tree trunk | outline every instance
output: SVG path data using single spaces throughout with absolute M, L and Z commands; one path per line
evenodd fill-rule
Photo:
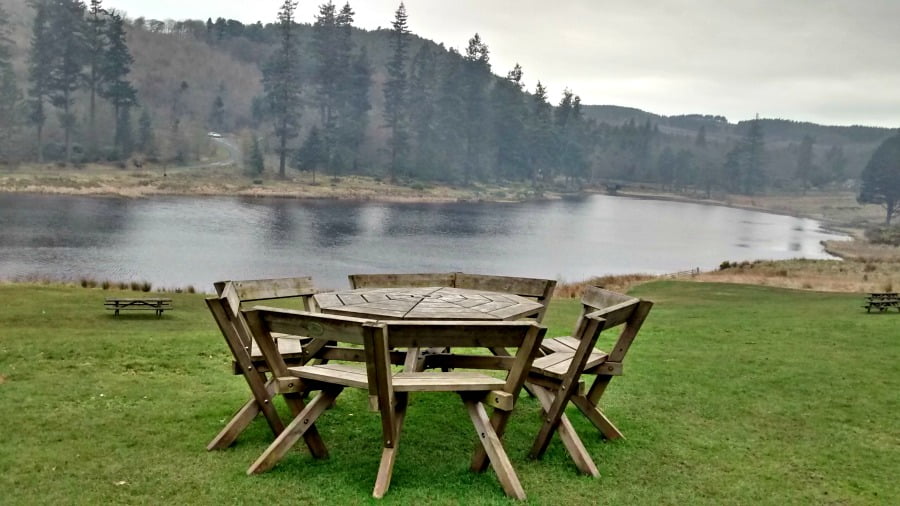
M 95 71 L 93 67 L 91 70 L 91 81 L 89 118 L 90 125 L 89 126 L 89 147 L 92 158 L 97 156 L 97 138 L 95 125 L 96 101 L 96 88 L 94 84 L 96 82 Z
M 115 153 L 118 159 L 122 159 L 122 153 L 119 152 L 120 128 L 120 106 L 117 100 L 114 104 L 114 120 L 115 124 L 114 135 L 114 147 Z M 92 126 L 92 136 L 93 134 L 93 124 Z
M 44 163 L 42 140 L 43 136 L 43 124 L 37 124 L 37 147 L 38 163 Z
M 279 179 L 286 179 L 286 174 L 285 170 L 286 166 L 286 153 L 287 133 L 283 130 L 280 137 L 279 167 Z
M 64 123 L 65 145 L 65 149 L 66 155 L 65 162 L 67 166 L 71 164 L 71 154 L 72 150 L 71 141 L 71 133 L 72 119 L 70 116 L 70 93 L 67 88 L 64 94 Z

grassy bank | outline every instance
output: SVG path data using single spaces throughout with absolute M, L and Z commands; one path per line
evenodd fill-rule
M 895 474 L 900 465 L 900 437 L 896 423 L 900 385 L 900 343 L 896 338 L 900 314 L 865 314 L 856 294 L 827 294 L 728 284 L 656 282 L 636 287 L 635 293 L 658 303 L 626 363 L 626 375 L 614 381 L 606 397 L 606 409 L 629 439 L 604 443 L 578 413 L 570 413 L 603 475 L 598 481 L 578 476 L 557 441 L 540 463 L 524 459 L 538 420 L 538 405 L 525 398 L 510 425 L 506 443 L 532 504 L 696 504 L 788 503 L 891 504 L 900 500 Z M 269 474 L 247 478 L 245 470 L 271 438 L 261 419 L 228 451 L 207 453 L 203 447 L 248 394 L 242 379 L 228 374 L 229 355 L 198 294 L 172 294 L 176 309 L 160 318 L 135 314 L 114 318 L 101 308 L 103 297 L 117 292 L 67 287 L 12 284 L 0 288 L 0 413 L 5 437 L 0 440 L 0 503 L 92 503 L 368 503 L 379 457 L 379 422 L 360 392 L 348 392 L 318 423 L 333 456 L 327 461 L 313 462 L 305 451 L 295 450 Z M 466 470 L 475 435 L 459 401 L 448 396 L 414 396 L 387 503 L 486 504 L 507 503 L 492 473 L 473 475 Z M 566 331 L 579 308 L 575 300 L 555 300 L 546 320 L 554 336 Z
M 264 177 L 249 177 L 234 165 L 214 165 L 199 167 L 183 167 L 146 164 L 139 168 L 130 165 L 123 168 L 104 165 L 86 165 L 80 168 L 62 168 L 55 165 L 28 165 L 13 169 L 0 170 L 0 192 L 22 192 L 52 194 L 145 197 L 159 195 L 190 195 L 201 196 L 224 195 L 302 198 L 320 198 L 387 201 L 450 202 L 465 200 L 514 201 L 535 198 L 534 193 L 527 184 L 501 186 L 495 185 L 474 185 L 466 187 L 455 187 L 412 181 L 392 184 L 379 178 L 356 176 L 346 176 L 335 178 L 325 174 L 312 174 L 291 169 L 283 180 L 268 174 Z

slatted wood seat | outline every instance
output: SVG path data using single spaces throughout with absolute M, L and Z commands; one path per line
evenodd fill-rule
M 581 472 L 598 477 L 599 472 L 565 414 L 565 408 L 570 400 L 582 411 L 604 436 L 611 439 L 624 437 L 600 409 L 598 403 L 613 376 L 622 375 L 622 362 L 652 306 L 651 302 L 590 286 L 582 298 L 583 311 L 575 327 L 575 335 L 544 340 L 541 347 L 544 355 L 534 361 L 529 376 L 529 387 L 539 400 L 545 413 L 541 427 L 529 453 L 532 458 L 539 458 L 544 454 L 554 433 L 559 433 L 560 438 Z M 620 326 L 622 330 L 609 353 L 594 348 L 601 333 Z M 596 375 L 592 385 L 586 393 L 577 385 L 583 375 Z
M 508 496 L 525 499 L 525 493 L 502 445 L 502 434 L 544 333 L 545 329 L 532 322 L 371 321 L 358 318 L 258 307 L 244 313 L 251 330 L 281 384 L 295 382 L 300 391 L 315 390 L 321 391 L 294 419 L 248 470 L 248 474 L 266 471 L 275 465 L 299 439 L 313 427 L 328 405 L 347 387 L 366 389 L 381 415 L 383 450 L 373 494 L 377 498 L 383 497 L 389 487 L 410 392 L 455 392 L 461 396 L 480 441 L 480 446 Z M 348 344 L 363 344 L 366 360 L 366 367 L 331 364 L 288 367 L 276 350 L 271 336 L 273 332 L 302 333 L 308 329 L 317 329 L 314 338 Z M 514 357 L 492 357 L 449 354 L 442 358 L 450 367 L 475 366 L 506 372 L 503 380 L 481 372 L 422 372 L 416 370 L 415 351 L 410 351 L 402 373 L 392 372 L 392 349 L 403 348 L 411 350 L 449 344 L 462 347 L 505 347 L 518 349 Z M 494 407 L 493 415 L 488 416 L 485 405 Z
M 230 446 L 258 414 L 263 413 L 275 437 L 285 428 L 272 402 L 278 385 L 266 378 L 269 368 L 258 345 L 250 333 L 240 311 L 242 304 L 253 301 L 297 298 L 299 307 L 310 309 L 310 300 L 315 291 L 312 279 L 307 277 L 216 282 L 215 286 L 218 296 L 205 300 L 233 356 L 233 373 L 243 375 L 251 390 L 252 396 L 236 413 L 207 446 L 208 450 L 222 449 Z M 279 353 L 292 365 L 300 365 L 309 361 L 317 350 L 303 345 L 309 342 L 308 338 L 282 334 L 276 336 Z M 292 411 L 300 411 L 302 403 L 291 393 L 287 393 Z M 312 440 L 311 449 L 319 456 L 325 456 L 324 447 Z

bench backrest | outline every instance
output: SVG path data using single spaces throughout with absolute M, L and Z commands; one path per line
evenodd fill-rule
M 556 281 L 548 279 L 472 274 L 456 273 L 455 287 L 460 288 L 492 291 L 509 293 L 533 299 L 542 305 L 541 309 L 530 317 L 541 323 L 551 299 L 556 285 Z
M 216 305 L 223 305 L 223 313 L 217 316 L 217 311 L 213 310 L 212 302 L 207 298 L 207 303 L 215 318 L 224 317 L 234 328 L 234 335 L 239 338 L 243 346 L 249 348 L 253 341 L 240 312 L 243 303 L 255 301 L 294 298 L 300 298 L 304 309 L 310 309 L 310 303 L 311 297 L 316 291 L 311 277 L 292 277 L 286 278 L 228 281 L 224 281 L 213 283 L 218 295 Z
M 427 287 L 454 286 L 456 273 L 401 273 L 399 274 L 353 274 L 348 276 L 350 283 L 352 289 L 379 287 L 389 288 L 396 287 Z
M 604 320 L 603 330 L 623 326 L 621 331 L 609 353 L 608 361 L 617 363 L 623 360 L 635 338 L 652 306 L 652 302 L 596 287 L 588 287 L 581 298 L 583 312 L 576 325 L 576 336 L 584 327 L 588 316 Z

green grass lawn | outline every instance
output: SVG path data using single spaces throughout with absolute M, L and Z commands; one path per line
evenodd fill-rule
M 897 504 L 900 500 L 900 313 L 865 314 L 859 295 L 825 294 L 722 284 L 659 282 L 640 286 L 634 293 L 657 303 L 625 363 L 625 377 L 615 379 L 605 397 L 605 409 L 628 439 L 604 442 L 576 409 L 568 411 L 602 473 L 598 480 L 579 476 L 557 440 L 543 460 L 532 463 L 525 456 L 538 425 L 537 401 L 523 397 L 506 435 L 506 446 L 532 504 L 788 504 Z M 364 393 L 349 389 L 317 423 L 332 456 L 327 461 L 312 461 L 302 444 L 269 473 L 248 478 L 244 472 L 272 438 L 261 418 L 227 451 L 206 452 L 205 445 L 250 393 L 242 378 L 229 375 L 230 356 L 199 295 L 173 294 L 175 310 L 160 317 L 131 313 L 116 318 L 102 308 L 103 297 L 121 293 L 79 288 L 0 284 L 0 504 L 107 503 L 230 504 L 373 503 L 370 495 L 380 456 L 380 427 L 376 413 L 367 412 Z M 491 471 L 478 475 L 467 470 L 476 437 L 461 402 L 452 395 L 425 394 L 413 396 L 391 485 L 383 504 L 488 504 L 508 502 Z M 577 301 L 555 300 L 546 319 L 551 335 L 566 333 L 578 310 Z

